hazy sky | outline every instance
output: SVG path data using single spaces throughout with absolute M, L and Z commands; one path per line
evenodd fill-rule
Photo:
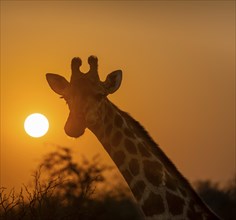
M 82 70 L 86 71 L 88 67 L 86 60 L 92 54 L 98 56 L 100 77 L 104 79 L 109 72 L 118 69 L 123 69 L 123 81 L 120 90 L 109 98 L 123 110 L 128 112 L 146 128 L 154 139 L 184 175 L 191 181 L 202 179 L 210 179 L 224 183 L 235 174 L 235 21 L 234 1 L 185 2 L 139 1 L 85 1 L 1 1 L 1 153 L 0 158 L 1 186 L 13 187 L 26 183 L 30 179 L 31 173 L 43 155 L 53 149 L 50 144 L 58 144 L 70 147 L 79 155 L 83 154 L 89 157 L 99 153 L 104 161 L 111 162 L 106 152 L 91 132 L 87 130 L 83 137 L 75 140 L 67 138 L 63 129 L 68 113 L 67 105 L 49 88 L 45 78 L 45 72 L 55 72 L 70 78 L 70 61 L 75 56 L 79 56 L 84 60 Z M 30 137 L 24 132 L 23 125 L 25 118 L 32 112 L 41 112 L 49 118 L 50 128 L 46 136 L 36 139 Z

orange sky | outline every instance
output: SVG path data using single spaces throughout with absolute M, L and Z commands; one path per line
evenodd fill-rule
M 233 1 L 187 2 L 130 1 L 126 2 L 103 2 L 90 1 L 86 2 L 70 1 L 1 1 L 1 153 L 0 157 L 1 173 L 0 185 L 8 187 L 18 186 L 29 181 L 32 172 L 44 154 L 53 149 L 49 143 L 64 145 L 72 148 L 79 155 L 84 154 L 89 157 L 100 152 L 103 161 L 112 162 L 92 133 L 87 130 L 84 136 L 76 140 L 67 138 L 63 129 L 68 113 L 67 106 L 56 94 L 51 91 L 45 79 L 45 72 L 55 72 L 70 78 L 70 62 L 72 57 L 79 56 L 84 60 L 82 70 L 86 71 L 88 67 L 86 63 L 87 57 L 92 54 L 97 55 L 99 59 L 99 71 L 102 80 L 110 72 L 117 69 L 123 69 L 123 81 L 120 90 L 109 98 L 123 110 L 128 112 L 143 125 L 185 176 L 191 181 L 202 179 L 210 179 L 224 183 L 233 176 L 235 170 L 235 14 Z M 43 138 L 35 139 L 27 136 L 23 128 L 24 119 L 32 112 L 41 112 L 48 117 L 50 124 L 49 132 Z

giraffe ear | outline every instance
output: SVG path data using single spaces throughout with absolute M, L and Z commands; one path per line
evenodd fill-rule
M 69 82 L 63 77 L 57 74 L 47 73 L 46 76 L 47 81 L 52 90 L 56 93 L 60 95 L 63 95 L 65 91 L 65 89 L 69 86 Z
M 108 75 L 106 79 L 103 83 L 103 85 L 107 93 L 108 94 L 106 95 L 111 94 L 118 90 L 121 84 L 122 80 L 122 72 L 121 70 L 117 70 L 115 71 L 114 71 Z

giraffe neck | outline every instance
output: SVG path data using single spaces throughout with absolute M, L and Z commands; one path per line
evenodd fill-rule
M 139 123 L 126 113 L 120 110 L 107 99 L 103 111 L 105 111 L 104 117 L 92 128 L 90 129 L 97 137 L 115 163 L 128 184 L 137 202 L 147 219 L 200 219 L 218 219 L 210 211 L 197 195 L 188 182 L 178 171 L 172 163 Z

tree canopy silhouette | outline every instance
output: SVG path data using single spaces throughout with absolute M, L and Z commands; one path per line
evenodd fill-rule
M 196 188 L 200 196 L 211 209 L 225 220 L 232 220 L 236 219 L 236 185 L 235 178 L 233 178 L 225 187 L 221 188 L 220 187 L 218 183 L 213 183 L 213 182 L 209 180 L 205 181 L 199 181 L 195 183 Z
M 7 192 L 6 188 L 0 188 L 0 219 L 7 220 L 73 220 L 95 220 L 126 220 L 128 219 L 139 220 L 143 219 L 136 205 L 127 192 L 129 190 L 127 186 L 120 184 L 112 190 L 107 190 L 105 186 L 111 184 L 111 180 L 108 181 L 105 174 L 106 171 L 112 171 L 113 167 L 102 164 L 97 154 L 90 162 L 83 156 L 79 162 L 74 162 L 72 151 L 66 147 L 58 146 L 56 150 L 44 156 L 42 161 L 32 176 L 31 186 L 24 185 L 19 193 L 16 193 L 14 189 Z M 229 220 L 236 219 L 236 188 L 235 179 L 230 181 L 228 185 L 220 189 L 219 184 L 209 181 L 196 181 L 195 187 L 201 197 L 222 219 Z
M 22 219 L 26 220 L 30 219 L 59 220 L 71 220 L 114 219 L 141 219 L 141 218 L 132 199 L 126 195 L 126 188 L 118 187 L 116 192 L 105 190 L 101 190 L 98 194 L 96 190 L 99 184 L 109 184 L 104 173 L 112 169 L 112 167 L 102 164 L 97 154 L 90 162 L 84 156 L 78 164 L 74 162 L 71 150 L 69 148 L 58 146 L 57 150 L 48 154 L 43 158 L 42 162 L 33 174 L 33 178 L 31 183 L 31 187 L 24 185 L 18 195 L 13 188 L 8 194 L 5 188 L 1 188 L 0 193 L 0 215 L 1 219 L 8 220 Z

